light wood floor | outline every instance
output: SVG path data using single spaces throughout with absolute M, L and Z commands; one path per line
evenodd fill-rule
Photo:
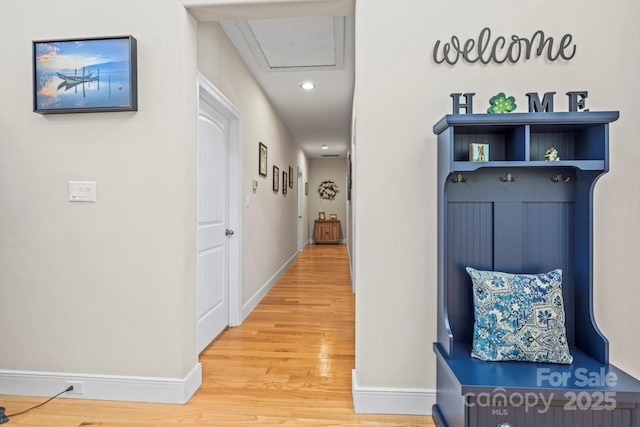
M 427 416 L 399 416 L 354 414 L 351 393 L 351 371 L 354 367 L 354 296 L 351 291 L 346 246 L 311 246 L 306 249 L 241 326 L 226 330 L 200 355 L 203 371 L 203 384 L 187 405 L 174 405 L 68 399 L 59 398 L 26 414 L 12 418 L 7 426 L 54 426 L 58 427 L 101 426 L 151 426 L 155 427 L 284 425 L 291 426 L 340 426 L 359 425 L 382 426 L 433 426 L 432 418 Z M 0 406 L 5 406 L 9 415 L 42 402 L 43 398 L 0 396 Z

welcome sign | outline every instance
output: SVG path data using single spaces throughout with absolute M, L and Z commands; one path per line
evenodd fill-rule
M 561 58 L 568 61 L 576 55 L 576 46 L 573 42 L 572 34 L 564 34 L 557 44 L 553 37 L 547 37 L 542 30 L 538 30 L 529 38 L 516 35 L 511 35 L 509 40 L 503 36 L 498 36 L 494 40 L 490 28 L 485 27 L 480 33 L 477 39 L 470 38 L 463 42 L 455 35 L 451 36 L 450 42 L 443 43 L 437 39 L 433 49 L 433 59 L 436 64 L 446 63 L 452 65 L 457 64 L 460 59 L 470 64 L 479 62 L 483 64 L 495 63 L 500 64 L 507 62 L 514 64 L 522 60 L 528 60 L 534 55 L 538 57 L 545 56 L 548 61 L 553 62 Z

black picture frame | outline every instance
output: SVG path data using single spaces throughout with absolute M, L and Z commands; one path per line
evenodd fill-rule
M 265 177 L 267 176 L 267 146 L 261 142 L 259 142 L 259 175 Z
M 33 112 L 41 114 L 101 112 L 130 111 L 138 111 L 137 82 L 137 41 L 132 35 L 119 36 L 45 40 L 32 41 L 33 98 Z
M 289 168 L 288 183 L 290 188 L 293 188 L 293 182 L 294 184 L 293 177 L 293 169 L 290 165 Z
M 352 166 L 351 155 L 348 155 L 347 158 L 347 201 L 351 201 L 352 181 Z
M 283 171 L 283 195 L 286 195 L 287 193 L 287 183 L 288 185 L 287 172 L 285 171 Z
M 272 181 L 273 181 L 272 185 L 274 193 L 275 192 L 279 192 L 279 181 L 280 177 L 279 173 L 279 169 L 278 167 L 274 165 L 273 168 L 273 176 Z

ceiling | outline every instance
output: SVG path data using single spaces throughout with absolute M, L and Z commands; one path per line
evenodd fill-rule
M 351 137 L 351 123 L 354 82 L 354 18 L 350 16 L 315 16 L 260 19 L 234 20 L 219 21 L 222 27 L 303 149 L 309 157 L 345 157 Z M 311 90 L 303 90 L 300 85 L 305 82 L 313 82 L 316 87 Z

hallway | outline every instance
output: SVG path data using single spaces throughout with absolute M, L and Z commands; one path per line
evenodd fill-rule
M 352 425 L 409 426 L 432 425 L 431 417 L 418 417 L 363 415 L 354 415 L 351 393 L 351 371 L 355 365 L 354 356 L 355 326 L 354 295 L 351 290 L 346 245 L 309 245 L 296 261 L 241 326 L 227 330 L 202 353 L 200 358 L 203 365 L 203 386 L 192 399 L 193 405 L 206 400 L 219 426 L 227 423 L 275 425 Z
M 310 246 L 306 249 L 240 327 L 227 329 L 200 355 L 203 371 L 203 384 L 187 405 L 173 405 L 57 399 L 40 408 L 11 420 L 12 424 L 23 426 L 152 426 L 158 427 L 187 426 L 239 426 L 262 425 L 323 426 L 367 425 L 384 426 L 428 426 L 433 424 L 429 416 L 354 415 L 351 393 L 351 371 L 354 367 L 354 296 L 351 290 L 346 245 Z M 14 413 L 41 402 L 41 398 L 2 396 L 0 402 L 7 407 L 7 413 Z

